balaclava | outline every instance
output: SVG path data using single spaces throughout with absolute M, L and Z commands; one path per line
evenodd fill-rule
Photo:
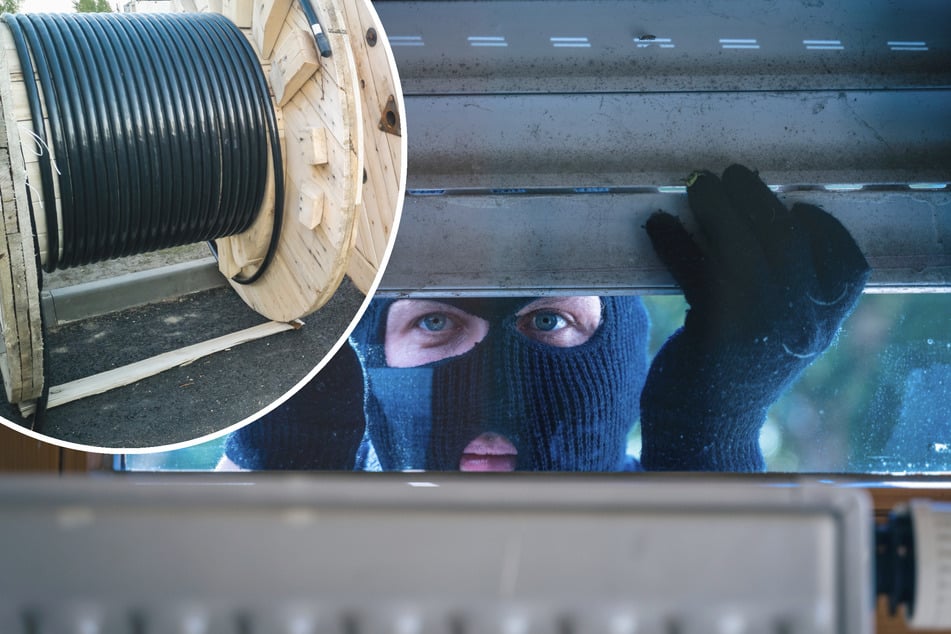
M 464 447 L 485 431 L 503 435 L 517 447 L 517 470 L 614 471 L 626 468 L 626 437 L 639 416 L 639 398 L 646 374 L 648 318 L 641 300 L 633 296 L 602 297 L 602 322 L 594 334 L 579 346 L 561 348 L 541 343 L 517 331 L 517 311 L 537 298 L 491 298 L 439 299 L 489 322 L 486 338 L 464 354 L 412 368 L 391 368 L 386 365 L 384 342 L 388 309 L 394 300 L 374 299 L 350 339 L 364 368 L 367 433 L 383 470 L 457 470 Z

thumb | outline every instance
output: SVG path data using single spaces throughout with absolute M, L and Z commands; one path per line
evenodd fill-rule
M 859 247 L 847 229 L 832 215 L 813 205 L 798 203 L 793 206 L 791 211 L 796 220 L 809 236 L 812 263 L 816 273 L 819 297 L 814 298 L 825 304 L 835 304 L 840 302 L 847 306 L 856 300 L 869 276 L 870 268 Z

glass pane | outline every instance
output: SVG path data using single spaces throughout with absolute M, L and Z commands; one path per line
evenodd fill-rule
M 214 470 L 222 456 L 226 437 L 221 437 L 216 439 L 181 449 L 155 453 L 127 454 L 117 457 L 116 469 L 132 471 L 209 471 Z
M 770 459 L 772 469 L 804 472 L 821 471 L 878 473 L 951 471 L 951 330 L 951 294 L 866 294 L 845 324 L 835 342 L 770 410 L 768 427 L 779 431 Z

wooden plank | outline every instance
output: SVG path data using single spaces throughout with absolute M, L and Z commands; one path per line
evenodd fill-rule
M 215 240 L 218 264 L 218 269 L 225 278 L 231 279 L 240 274 L 242 267 L 239 261 L 240 258 L 235 254 L 235 246 L 236 242 L 231 237 Z
M 12 351 L 8 349 L 7 354 L 8 360 L 18 368 L 19 376 L 19 383 L 10 398 L 11 404 L 39 395 L 33 393 L 33 366 L 35 353 L 30 335 L 31 326 L 39 328 L 39 324 L 31 325 L 31 316 L 28 309 L 27 290 L 27 269 L 24 257 L 23 238 L 22 234 L 9 232 L 9 226 L 8 231 L 6 236 L 10 275 L 14 287 L 13 291 L 6 300 L 12 307 L 12 313 L 6 313 L 5 326 L 14 321 L 15 334 L 11 331 L 11 336 L 16 336 L 18 356 L 14 358 Z M 35 361 L 41 363 L 41 357 Z M 10 321 L 10 314 L 15 318 Z
M 373 285 L 377 278 L 377 268 L 371 263 L 358 251 L 355 248 L 348 264 L 347 274 L 352 283 L 363 292 L 368 292 L 373 289 Z M 368 291 L 362 291 L 365 287 Z
M 395 61 L 383 27 L 371 5 L 363 0 L 343 0 L 360 83 L 365 137 L 365 179 L 355 252 L 348 266 L 348 274 L 361 291 L 368 294 L 385 262 L 402 207 L 406 180 L 406 163 L 407 149 L 403 97 Z M 397 135 L 380 129 L 380 121 L 391 97 L 395 103 L 402 134 Z M 368 42 L 368 34 L 372 28 L 373 36 Z
M 365 188 L 363 219 L 361 226 L 363 241 L 359 248 L 368 260 L 374 263 L 375 269 L 380 267 L 396 222 L 402 199 L 395 189 L 397 183 L 387 181 L 387 174 L 399 169 L 399 165 L 391 165 L 384 160 L 384 155 L 376 151 L 375 145 L 367 150 L 367 182 Z M 372 136 L 378 136 L 375 132 Z
M 36 212 L 33 216 L 41 260 L 44 264 L 48 258 L 48 231 L 43 196 L 43 180 L 39 165 L 40 156 L 48 156 L 53 165 L 54 175 L 56 171 L 56 154 L 48 143 L 42 143 L 33 131 L 33 123 L 26 90 L 22 80 L 19 59 L 15 53 L 5 60 L 9 67 L 10 75 L 19 79 L 11 81 L 13 112 L 15 118 L 27 171 L 28 193 L 32 207 Z M 56 209 L 60 256 L 62 252 L 63 236 L 62 208 L 58 178 L 53 175 L 53 192 Z M 52 133 L 46 111 L 42 88 L 38 84 L 46 138 L 51 139 Z M 0 28 L 0 33 L 9 32 L 9 28 Z
M 8 401 L 13 402 L 20 398 L 24 385 L 21 350 L 19 333 L 23 325 L 16 311 L 15 291 L 18 281 L 14 275 L 13 259 L 18 257 L 19 246 L 15 238 L 11 240 L 10 234 L 17 235 L 18 219 L 16 207 L 15 185 L 8 142 L 7 128 L 0 119 L 0 137 L 5 148 L 0 151 L 0 205 L 2 205 L 2 239 L 0 239 L 0 335 L 3 339 L 2 354 L 0 354 L 0 368 Z M 3 108 L 4 99 L 0 95 L 0 109 Z
M 330 80 L 323 71 L 319 74 L 320 80 L 305 84 L 291 102 L 284 106 L 285 118 L 289 117 L 289 112 L 303 113 L 303 119 L 300 125 L 301 129 L 309 128 L 308 120 L 318 121 L 326 128 L 328 144 L 333 141 L 347 148 L 352 144 L 351 137 L 359 112 L 358 107 L 350 107 L 351 103 L 358 104 L 355 78 L 350 87 L 342 86 Z
M 294 97 L 301 88 L 317 71 L 320 67 L 320 60 L 313 37 L 307 33 L 298 31 L 291 37 L 284 40 L 271 61 L 270 82 L 276 100 L 279 106 L 283 106 Z
M 19 252 L 16 257 L 12 248 L 10 264 L 15 278 L 22 284 L 14 294 L 15 306 L 18 316 L 23 384 L 21 399 L 33 399 L 39 397 L 44 383 L 42 321 L 39 292 L 39 272 L 36 265 L 36 254 L 33 238 L 33 229 L 36 224 L 30 209 L 43 210 L 40 192 L 41 178 L 32 179 L 23 160 L 31 154 L 48 153 L 55 165 L 55 157 L 49 147 L 40 147 L 32 133 L 24 143 L 22 130 L 27 127 L 25 123 L 16 120 L 17 127 L 21 132 L 15 154 L 14 168 L 18 178 L 22 178 L 22 186 L 18 181 L 14 188 L 17 204 L 19 236 Z M 29 100 L 22 82 L 11 82 L 13 104 L 24 104 Z M 21 76 L 19 59 L 15 56 L 7 61 L 12 76 Z M 58 195 L 58 183 L 54 181 L 54 194 Z M 15 123 L 8 119 L 8 129 Z M 46 229 L 45 217 L 41 224 Z M 28 130 L 32 130 L 32 121 Z
M 252 25 L 252 0 L 223 0 L 221 13 L 237 26 L 243 29 L 249 29 Z
M 357 238 L 355 244 L 355 252 L 364 256 L 364 259 L 370 262 L 377 260 L 377 255 L 373 239 L 373 228 L 370 224 L 369 214 L 364 207 L 366 203 L 365 202 L 357 209 Z M 368 193 L 372 194 L 372 189 Z
M 303 158 L 309 164 L 315 166 L 327 164 L 329 160 L 328 153 L 326 128 L 315 126 L 306 129 L 302 132 L 305 136 L 303 142 L 307 144 Z M 307 136 L 309 136 L 309 144 L 308 141 Z
M 322 223 L 326 204 L 326 197 L 321 188 L 310 182 L 304 182 L 300 189 L 298 212 L 298 220 L 309 229 L 314 230 Z
M 198 12 L 199 8 L 195 0 L 172 0 L 171 10 L 175 12 Z
M 0 52 L 7 59 L 17 58 L 17 50 L 13 35 L 9 28 L 2 28 L 0 31 Z M 16 65 L 8 64 L 7 74 L 11 82 L 22 81 L 22 70 L 18 62 Z
M 55 472 L 59 471 L 60 461 L 60 451 L 58 447 L 41 441 L 22 433 L 11 423 L 4 422 L 0 427 L 0 471 L 7 472 L 27 472 L 40 471 Z
M 406 160 L 405 107 L 396 62 L 384 28 L 371 4 L 365 0 L 344 0 L 348 21 L 355 25 L 351 32 L 351 41 L 354 49 L 358 75 L 361 81 L 361 95 L 366 105 L 365 116 L 368 129 L 381 133 L 371 138 L 378 146 L 380 152 L 390 152 L 385 158 L 385 164 L 398 166 Z M 400 136 L 384 133 L 380 130 L 378 124 L 387 101 L 392 96 L 395 100 L 403 132 Z M 370 46 L 366 35 L 371 28 L 376 34 L 375 44 Z M 399 178 L 398 171 L 393 177 Z
M 152 357 L 148 359 L 50 388 L 47 408 L 51 408 L 129 384 L 170 369 L 190 363 L 205 356 L 228 349 L 247 342 L 301 327 L 301 323 L 285 323 L 272 321 L 193 345 Z
M 112 456 L 106 454 L 96 453 L 64 448 L 60 448 L 60 471 L 66 473 L 97 471 L 112 471 Z
M 315 120 L 313 111 L 285 108 L 287 157 L 285 168 L 288 178 L 298 184 L 299 190 L 305 182 L 312 182 L 324 192 L 333 210 L 331 213 L 346 217 L 352 217 L 354 213 L 353 207 L 356 203 L 356 189 L 353 182 L 357 180 L 358 159 L 349 140 L 345 145 L 335 136 L 328 135 L 325 147 L 327 158 L 326 164 L 312 165 L 309 158 L 312 150 L 309 131 Z
M 112 470 L 112 456 L 104 454 L 68 449 L 40 440 L 34 436 L 25 434 L 20 427 L 4 421 L 0 426 L 0 472 L 32 472 L 73 473 L 106 470 Z
M 371 252 L 372 244 L 368 244 L 370 238 L 364 237 L 370 234 L 368 214 L 361 210 L 358 214 L 359 225 L 357 229 L 358 234 L 357 241 L 347 268 L 347 274 L 355 286 L 366 295 L 371 291 L 379 270 L 378 257 L 373 253 L 372 258 L 366 254 Z
M 0 134 L 4 148 L 0 153 L 0 177 L 2 188 L 2 237 L 0 241 L 0 329 L 2 333 L 4 353 L 0 359 L 0 371 L 3 375 L 5 392 L 10 403 L 38 397 L 42 387 L 42 331 L 39 307 L 38 275 L 35 263 L 26 168 L 18 127 L 12 107 L 15 102 L 15 85 L 9 80 L 11 65 L 18 65 L 18 59 L 13 55 L 0 57 Z M 0 30 L 9 30 L 5 23 Z
M 43 208 L 41 193 L 33 183 L 42 183 L 39 162 L 35 160 L 26 162 L 27 178 L 30 184 L 29 188 L 33 206 L 33 208 L 39 212 L 34 214 L 34 218 L 37 240 L 41 248 L 41 252 L 42 260 L 45 262 L 47 258 L 48 242 L 48 232 L 46 218 Z
M 256 3 L 252 23 L 253 41 L 259 56 L 264 59 L 271 59 L 275 43 L 291 8 L 292 0 L 264 0 Z
M 340 0 L 312 0 L 312 5 L 320 21 L 322 29 L 327 37 L 334 54 L 329 58 L 322 58 L 322 72 L 326 74 L 327 79 L 341 86 L 345 86 L 349 80 L 350 71 L 337 60 L 333 59 L 339 46 L 345 48 L 350 52 L 346 53 L 352 58 L 352 52 L 345 44 L 346 39 L 345 35 L 346 29 L 340 7 Z M 300 31 L 312 34 L 311 27 L 298 2 L 294 2 L 291 10 L 288 14 L 285 26 L 285 34 L 280 37 L 286 37 L 289 31 Z M 343 75 L 338 78 L 338 70 L 342 71 Z

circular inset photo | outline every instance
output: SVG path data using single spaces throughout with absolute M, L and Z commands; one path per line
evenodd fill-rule
M 179 0 L 171 13 L 6 14 L 0 22 L 0 179 L 2 194 L 0 257 L 0 367 L 3 377 L 2 422 L 14 429 L 61 446 L 111 453 L 176 447 L 237 428 L 283 400 L 320 366 L 358 319 L 382 272 L 398 225 L 407 176 L 404 104 L 396 67 L 386 34 L 369 0 L 204 3 Z

